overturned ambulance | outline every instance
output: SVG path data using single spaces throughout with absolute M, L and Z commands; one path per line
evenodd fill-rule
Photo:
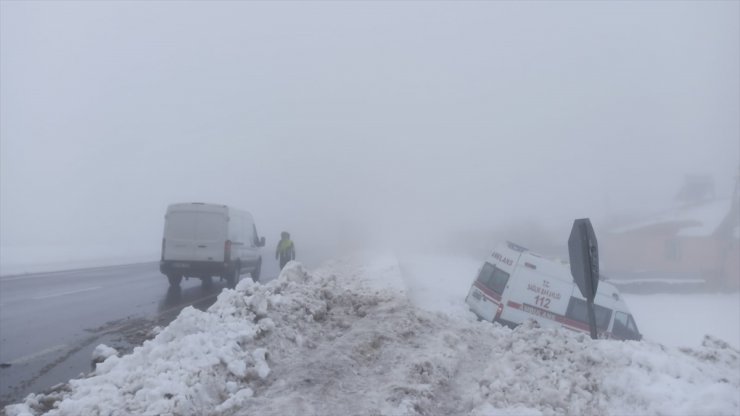
M 589 333 L 589 324 L 586 301 L 574 282 L 567 265 L 544 257 L 515 244 L 509 242 L 498 246 L 482 266 L 466 297 L 466 302 L 474 313 L 481 319 L 513 327 L 533 318 L 542 326 L 559 326 L 575 331 Z M 600 281 L 594 303 L 597 331 L 600 338 L 611 338 L 625 340 L 640 340 L 641 336 L 635 322 L 617 288 L 608 282 Z

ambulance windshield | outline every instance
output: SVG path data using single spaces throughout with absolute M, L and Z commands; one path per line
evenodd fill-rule
M 622 339 L 635 340 L 640 340 L 641 336 L 633 318 L 630 314 L 617 311 L 615 315 L 613 330 L 612 331 L 615 336 Z

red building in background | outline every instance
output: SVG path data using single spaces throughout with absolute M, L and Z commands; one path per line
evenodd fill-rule
M 613 229 L 606 233 L 600 243 L 602 269 L 613 279 L 674 279 L 678 281 L 704 281 L 709 287 L 736 290 L 740 287 L 740 193 L 737 182 L 731 198 L 715 198 L 711 181 L 695 177 L 689 179 L 677 198 L 681 203 L 670 211 L 630 224 Z

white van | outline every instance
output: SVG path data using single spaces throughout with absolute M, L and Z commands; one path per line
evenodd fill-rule
M 265 237 L 258 237 L 256 226 L 250 213 L 223 205 L 200 203 L 178 203 L 169 206 L 166 213 L 160 267 L 160 271 L 167 276 L 170 285 L 178 287 L 183 277 L 191 277 L 200 278 L 207 282 L 214 276 L 219 276 L 225 279 L 230 287 L 234 287 L 242 273 L 249 272 L 253 280 L 258 281 L 261 272 L 262 258 L 259 248 L 265 245 Z
M 466 297 L 466 302 L 470 308 L 480 319 L 499 323 L 512 327 L 534 318 L 541 326 L 560 326 L 571 330 L 590 333 L 586 301 L 572 278 L 568 265 L 546 258 L 515 244 L 508 242 L 497 248 L 482 266 Z M 617 288 L 608 282 L 600 280 L 594 303 L 597 331 L 600 338 L 612 338 L 626 340 L 640 340 L 641 336 L 635 322 Z

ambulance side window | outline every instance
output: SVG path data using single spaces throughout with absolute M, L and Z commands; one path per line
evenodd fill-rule
M 483 284 L 488 288 L 501 295 L 505 288 L 509 278 L 509 274 L 489 263 L 485 263 L 482 268 L 477 280 Z
M 589 324 L 588 314 L 586 301 L 573 297 L 571 297 L 566 313 L 566 317 L 578 321 Z M 612 310 L 599 305 L 594 304 L 594 311 L 597 328 L 602 331 L 607 331 L 612 314 Z

